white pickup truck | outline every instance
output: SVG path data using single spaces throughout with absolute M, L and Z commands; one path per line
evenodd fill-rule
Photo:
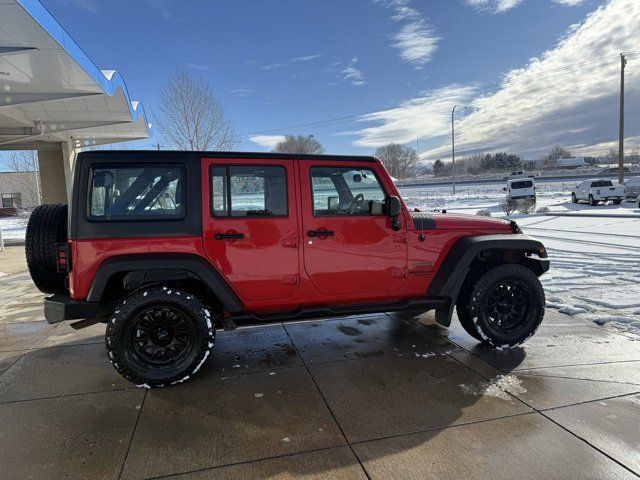
M 612 201 L 615 205 L 619 205 L 625 198 L 625 192 L 624 185 L 614 185 L 611 180 L 603 179 L 586 180 L 577 185 L 573 190 L 571 196 L 573 204 L 582 201 L 587 201 L 589 205 L 594 206 L 600 202 Z

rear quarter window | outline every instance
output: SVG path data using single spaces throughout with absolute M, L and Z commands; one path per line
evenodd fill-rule
M 186 170 L 183 164 L 166 164 L 161 166 L 150 165 L 108 165 L 92 166 L 89 175 L 89 190 L 87 210 L 87 217 L 93 221 L 138 220 L 169 219 L 179 219 L 185 216 L 185 184 Z

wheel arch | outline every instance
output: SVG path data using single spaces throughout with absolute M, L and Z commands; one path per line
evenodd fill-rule
M 230 312 L 241 312 L 244 308 L 242 301 L 224 278 L 206 259 L 194 254 L 163 254 L 151 253 L 143 254 L 119 255 L 108 259 L 101 263 L 97 270 L 87 295 L 87 302 L 100 302 L 108 300 L 114 288 L 120 288 L 124 291 L 132 291 L 147 285 L 171 282 L 175 282 L 199 285 L 217 300 L 224 309 Z
M 445 326 L 450 326 L 454 307 L 460 291 L 463 285 L 474 273 L 481 272 L 483 268 L 491 267 L 506 263 L 514 263 L 523 265 L 539 277 L 549 269 L 546 249 L 540 241 L 523 234 L 500 234 L 496 235 L 483 235 L 463 237 L 456 241 L 447 253 L 427 291 L 427 295 L 448 298 L 448 307 L 436 310 L 436 321 Z

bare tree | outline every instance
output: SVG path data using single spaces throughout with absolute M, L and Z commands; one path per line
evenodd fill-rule
M 392 143 L 378 148 L 375 153 L 375 156 L 380 159 L 391 176 L 397 179 L 404 179 L 410 176 L 410 170 L 414 168 L 417 164 L 418 158 L 418 154 L 413 148 L 395 143 Z
M 572 156 L 571 152 L 567 150 L 560 146 L 556 146 L 543 158 L 542 163 L 546 168 L 554 168 L 558 166 L 558 161 L 562 159 L 569 158 Z
M 183 72 L 177 70 L 172 72 L 160 92 L 160 108 L 161 116 L 158 120 L 159 129 L 166 141 L 174 148 L 182 150 L 219 150 L 226 151 L 230 150 L 239 142 L 237 134 L 231 124 L 220 101 L 215 95 L 209 84 L 204 80 L 194 78 Z
M 272 152 L 282 153 L 305 154 L 322 154 L 324 150 L 321 144 L 315 139 L 313 135 L 304 136 L 302 135 L 286 135 L 285 139 L 276 144 Z
M 40 194 L 36 151 L 28 151 L 13 151 L 8 154 L 8 163 L 9 171 L 15 173 L 12 179 L 12 186 L 16 189 L 16 193 L 21 193 L 21 203 L 19 209 L 30 210 L 40 203 Z

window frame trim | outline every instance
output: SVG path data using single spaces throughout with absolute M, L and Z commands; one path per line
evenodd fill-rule
M 136 162 L 123 164 L 117 163 L 93 163 L 89 165 L 87 178 L 88 182 L 86 199 L 84 211 L 84 221 L 91 223 L 116 223 L 139 222 L 156 222 L 160 221 L 177 222 L 182 221 L 186 218 L 188 208 L 189 168 L 187 164 L 178 162 L 174 163 L 167 163 L 153 164 L 141 162 L 137 163 Z M 164 167 L 176 167 L 182 170 L 183 191 L 181 196 L 185 199 L 181 215 L 175 215 L 121 216 L 101 219 L 91 215 L 91 203 L 93 191 L 93 176 L 96 168 L 101 168 L 105 169 L 114 168 L 124 169 L 147 168 L 161 168 Z
M 290 218 L 289 175 L 289 173 L 286 165 L 276 164 L 248 164 L 244 163 L 240 164 L 230 163 L 210 163 L 208 170 L 209 198 L 209 211 L 211 218 L 218 220 L 233 219 L 262 219 L 285 218 Z M 232 215 L 231 172 L 231 167 L 250 167 L 273 168 L 279 168 L 284 171 L 286 207 L 286 215 Z M 226 198 L 228 215 L 221 216 L 216 214 L 214 210 L 213 199 L 214 194 L 212 181 L 214 168 L 225 168 L 225 178 L 227 186 Z
M 359 171 L 367 170 L 371 171 L 376 179 L 385 199 L 388 198 L 389 195 L 374 168 L 359 168 L 351 166 L 343 166 L 331 165 L 327 166 L 317 165 L 313 165 L 308 168 L 309 175 L 310 195 L 312 215 L 315 218 L 325 218 L 329 217 L 336 218 L 343 218 L 347 217 L 351 218 L 366 217 L 387 217 L 383 214 L 361 213 L 363 214 L 316 214 L 315 205 L 312 170 L 316 168 L 327 168 L 344 169 L 361 170 Z

